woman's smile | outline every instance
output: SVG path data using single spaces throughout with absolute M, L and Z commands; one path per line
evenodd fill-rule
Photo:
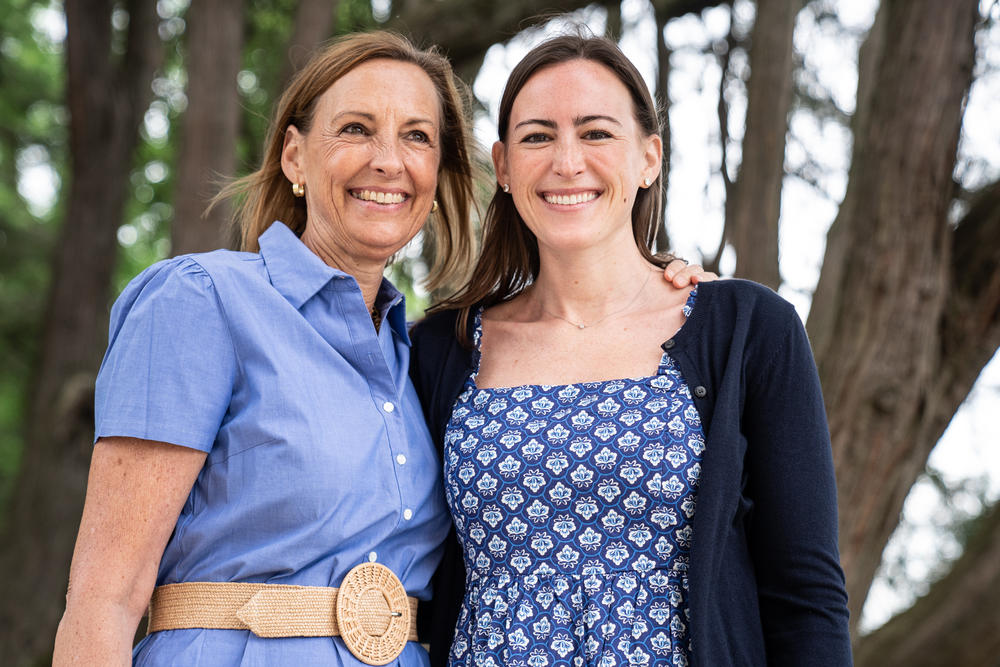
M 541 193 L 542 198 L 548 203 L 558 207 L 566 207 L 575 206 L 588 203 L 598 198 L 602 193 L 596 190 L 587 190 L 580 192 L 568 192 L 546 191 Z
M 409 198 L 409 195 L 403 192 L 368 189 L 353 189 L 349 191 L 352 197 L 358 200 L 366 202 L 374 203 L 381 206 L 389 206 L 401 204 Z

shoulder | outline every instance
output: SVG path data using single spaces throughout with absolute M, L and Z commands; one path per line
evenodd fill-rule
M 180 256 L 174 259 L 185 265 L 195 267 L 216 282 L 228 280 L 243 280 L 257 276 L 263 276 L 263 263 L 260 254 L 227 250 L 217 250 L 209 252 L 189 254 Z
M 190 282 L 211 282 L 214 277 L 232 273 L 246 274 L 252 272 L 254 264 L 259 264 L 259 255 L 249 253 L 224 250 L 217 250 L 212 252 L 181 255 L 154 263 L 140 273 L 131 281 L 126 289 L 142 286 Z
M 455 327 L 460 311 L 456 310 L 444 310 L 429 314 L 412 325 L 410 334 L 415 346 L 422 343 L 429 344 L 445 341 L 449 342 L 455 339 Z
M 762 328 L 769 329 L 776 327 L 780 329 L 801 322 L 793 305 L 770 288 L 755 282 L 741 279 L 726 279 L 699 284 L 695 310 L 696 314 L 700 307 L 702 314 L 714 321 L 730 322 L 735 327 L 742 324 L 754 329 Z
M 698 300 L 701 301 L 703 296 L 709 298 L 720 308 L 733 308 L 745 311 L 758 310 L 767 313 L 794 310 L 793 305 L 768 287 L 752 281 L 736 278 L 732 278 L 698 284 Z
M 461 344 L 456 335 L 456 324 L 462 312 L 458 310 L 446 310 L 433 313 L 416 323 L 410 331 L 412 350 L 410 368 L 412 377 L 419 383 L 436 384 L 466 374 L 471 364 L 472 351 Z
M 235 282 L 231 278 L 241 278 L 245 281 L 252 272 L 248 260 L 258 256 L 230 251 L 214 251 L 209 253 L 183 255 L 155 263 L 131 280 L 116 301 L 112 313 L 112 322 L 119 321 L 129 314 L 135 315 L 146 310 L 153 309 L 161 316 L 166 312 L 188 311 L 202 313 L 219 310 L 218 283 Z

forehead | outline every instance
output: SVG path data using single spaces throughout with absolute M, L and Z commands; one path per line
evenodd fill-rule
M 389 59 L 375 59 L 363 63 L 350 70 L 333 83 L 320 97 L 318 108 L 321 113 L 336 114 L 347 112 L 355 112 L 379 116 L 388 113 L 403 119 L 421 119 L 438 122 L 442 115 L 441 104 L 436 88 L 427 73 L 420 67 L 412 63 Z
M 532 75 L 517 94 L 511 109 L 511 119 L 514 124 L 526 118 L 556 119 L 560 117 L 576 118 L 593 115 L 606 115 L 614 117 L 623 122 L 635 116 L 631 94 L 623 82 L 605 65 L 587 59 L 575 59 L 542 68 Z

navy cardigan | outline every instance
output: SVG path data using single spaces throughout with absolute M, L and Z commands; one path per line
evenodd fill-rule
M 792 306 L 765 287 L 738 279 L 700 284 L 694 309 L 683 328 L 662 344 L 676 362 L 692 392 L 706 436 L 689 572 L 692 651 L 691 666 L 713 667 L 732 665 L 842 666 L 852 664 L 846 594 L 838 556 L 836 493 L 829 435 L 817 373 L 805 331 Z M 471 371 L 472 354 L 454 338 L 455 310 L 432 315 L 414 326 L 411 373 L 431 431 L 440 452 L 453 405 Z M 422 635 L 431 641 L 431 664 L 445 665 L 465 584 L 463 556 L 452 531 L 434 583 L 435 599 L 421 609 Z

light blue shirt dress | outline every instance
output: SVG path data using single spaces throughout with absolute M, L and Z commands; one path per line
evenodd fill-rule
M 284 225 L 276 222 L 260 238 L 260 254 L 223 251 L 178 257 L 150 267 L 130 283 L 112 310 L 109 346 L 97 381 L 95 437 L 132 436 L 194 448 L 209 453 L 161 559 L 156 585 L 197 581 L 232 581 L 337 587 L 351 567 L 374 560 L 395 571 L 409 595 L 426 599 L 449 525 L 437 456 L 407 371 L 410 351 L 402 294 L 384 280 L 376 302 L 385 320 L 377 335 L 355 278 L 324 264 Z M 358 665 L 340 638 L 260 638 L 247 631 L 188 629 L 163 631 L 148 636 L 134 649 L 133 662 L 138 665 Z M 394 665 L 427 665 L 425 649 L 410 641 Z

